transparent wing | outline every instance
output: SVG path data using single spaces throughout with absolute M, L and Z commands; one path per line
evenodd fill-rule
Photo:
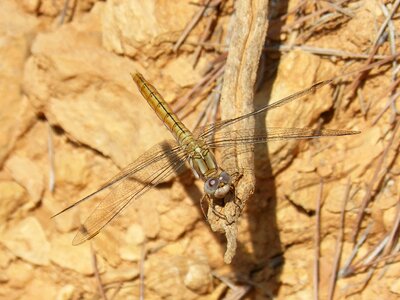
M 154 146 L 131 164 L 125 168 L 117 175 L 106 183 L 100 189 L 75 203 L 57 214 L 57 215 L 68 210 L 104 190 L 110 187 L 110 191 L 99 204 L 80 227 L 73 241 L 73 245 L 78 245 L 93 237 L 128 205 L 134 199 L 138 198 L 150 189 L 155 186 L 172 173 L 177 172 L 184 165 L 186 158 L 186 154 L 173 139 Z
M 228 131 L 229 130 L 217 131 L 214 135 L 212 139 L 207 139 L 206 142 L 210 148 L 225 147 L 244 144 L 258 144 L 273 141 L 293 139 L 304 139 L 321 137 L 326 136 L 333 136 L 350 135 L 359 133 L 358 131 L 340 130 L 322 129 L 300 128 L 289 128 L 269 127 L 265 130 L 255 129 L 243 129 Z
M 198 128 L 194 132 L 194 136 L 202 138 L 206 140 L 210 138 L 214 133 L 233 124 L 246 119 L 250 117 L 255 116 L 282 106 L 289 103 L 301 98 L 314 92 L 318 89 L 332 82 L 333 79 L 321 81 L 316 83 L 310 87 L 295 93 L 272 103 L 264 106 L 254 111 L 249 113 L 232 119 L 224 120 Z

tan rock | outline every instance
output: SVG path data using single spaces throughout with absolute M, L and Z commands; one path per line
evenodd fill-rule
M 145 235 L 142 226 L 138 225 L 140 224 L 135 224 L 130 225 L 125 235 L 125 239 L 126 243 L 132 244 L 137 246 L 142 244 L 145 240 Z
M 334 213 L 340 213 L 342 209 L 345 200 L 346 190 L 347 189 L 346 184 L 338 184 L 340 183 L 333 185 L 329 190 L 324 200 L 324 208 L 328 211 Z M 353 198 L 350 202 L 348 198 L 348 200 L 346 204 L 346 211 L 351 211 L 356 208 L 355 207 L 356 204 Z
M 392 283 L 389 288 L 391 292 L 396 294 L 399 295 L 400 295 L 400 279 L 395 279 Z
M 15 261 L 17 262 L 12 263 L 6 271 L 6 274 L 10 281 L 9 284 L 14 288 L 20 289 L 21 288 L 25 288 L 33 278 L 34 274 L 32 265 L 19 261 Z
M 386 230 L 388 231 L 392 231 L 393 227 L 396 226 L 397 226 L 395 222 L 399 212 L 398 206 L 394 206 L 390 208 L 383 211 L 383 222 Z
M 2 269 L 6 269 L 11 262 L 13 258 L 15 258 L 2 244 L 0 247 L 0 268 Z
M 154 0 L 143 2 L 136 0 L 132 0 L 121 2 L 113 1 L 107 1 L 102 22 L 103 26 L 103 42 L 106 48 L 120 54 L 131 56 L 145 53 L 147 57 L 154 57 L 163 51 L 170 50 L 170 45 L 166 41 L 176 40 L 179 36 L 179 32 L 183 30 L 196 11 L 194 6 L 181 2 L 171 2 L 167 5 L 160 5 Z M 132 30 L 132 28 L 140 28 L 140 30 Z M 194 34 L 199 31 L 195 27 Z M 169 16 L 174 15 L 173 21 Z M 140 17 L 144 15 L 148 17 Z
M 39 7 L 40 1 L 38 0 L 22 0 L 21 4 L 26 11 L 30 13 L 36 12 Z
M 126 245 L 122 245 L 119 249 L 119 254 L 120 256 L 123 260 L 135 262 L 140 260 L 142 255 L 142 246 Z
M 149 256 L 145 263 L 146 288 L 147 288 L 157 292 L 162 298 L 178 299 L 196 299 L 198 295 L 184 285 L 184 279 L 188 271 L 190 263 L 194 262 L 190 259 L 182 256 L 159 256 Z
M 161 215 L 160 220 L 161 227 L 160 236 L 165 239 L 173 241 L 177 239 L 186 231 L 193 227 L 195 223 L 199 218 L 199 214 L 197 208 L 184 202 L 181 202 L 169 211 Z
M 72 300 L 74 295 L 75 290 L 76 290 L 74 286 L 70 284 L 66 284 L 68 285 L 63 286 L 58 292 L 55 299 L 58 300 Z
M 13 178 L 26 189 L 30 197 L 30 202 L 26 205 L 25 205 L 28 210 L 38 205 L 41 199 L 44 189 L 44 177 L 42 171 L 38 165 L 34 162 L 26 157 L 18 156 L 14 155 L 8 159 L 5 165 L 10 172 Z
M 27 202 L 25 191 L 20 185 L 13 181 L 0 181 L 0 192 L 1 196 L 0 207 L 0 223 L 4 222 L 19 208 L 25 203 Z
M 103 284 L 120 283 L 121 283 L 132 280 L 138 277 L 139 275 L 139 270 L 137 266 L 129 266 L 131 267 L 120 268 L 122 269 L 109 270 L 101 277 L 102 281 Z
M 15 255 L 33 264 L 40 265 L 48 265 L 49 261 L 50 245 L 48 241 L 41 225 L 35 217 L 29 217 L 7 230 L 1 240 L 2 243 Z
M 121 259 L 118 252 L 120 242 L 111 227 L 105 229 L 98 235 L 93 239 L 94 248 L 98 254 L 102 256 L 112 267 L 117 267 L 121 263 Z
M 24 75 L 24 88 L 32 104 L 45 112 L 47 120 L 52 124 L 61 126 L 70 138 L 87 145 L 113 160 L 120 167 L 124 167 L 157 142 L 162 140 L 166 131 L 161 123 L 155 123 L 154 113 L 143 100 L 130 78 L 130 72 L 143 70 L 135 63 L 127 58 L 117 56 L 101 48 L 100 19 L 102 5 L 98 5 L 93 9 L 88 17 L 79 22 L 67 25 L 54 32 L 45 33 L 38 35 L 32 47 L 32 55 L 27 62 Z
M 19 298 L 25 300 L 34 299 L 54 299 L 57 293 L 57 288 L 53 285 L 44 279 L 35 278 L 29 285 L 24 287 L 24 292 L 21 298 Z
M 74 236 L 74 233 L 69 234 L 57 235 L 52 241 L 50 257 L 51 261 L 63 268 L 69 269 L 85 275 L 90 275 L 94 272 L 92 264 L 92 255 L 89 242 L 82 244 L 78 246 L 73 246 L 72 241 Z
M 55 168 L 57 172 L 56 177 L 57 184 L 63 185 L 68 184 L 79 186 L 87 182 L 89 173 L 88 159 L 86 153 L 83 153 L 75 149 L 71 151 L 70 149 L 63 149 L 57 151 L 56 155 L 55 164 Z
M 32 16 L 22 12 L 17 6 L 15 1 L 4 0 L 1 5 L 0 16 L 0 35 L 1 39 L 0 48 L 0 57 L 2 57 L 2 65 L 0 69 L 0 76 L 2 79 L 0 82 L 0 107 L 5 108 L 0 110 L 0 166 L 9 152 L 13 148 L 18 137 L 28 128 L 35 117 L 33 112 L 26 99 L 21 96 L 21 92 L 22 74 L 25 60 L 29 50 L 29 34 L 34 32 L 38 23 L 36 19 Z
M 150 198 L 151 192 L 147 194 L 145 200 L 143 196 L 138 207 L 140 223 L 147 238 L 155 238 L 159 233 L 161 225 L 160 224 L 160 218 L 155 205 L 154 200 Z M 146 201 L 148 196 L 150 201 Z
M 211 272 L 209 265 L 205 263 L 191 263 L 189 267 L 184 279 L 184 284 L 190 289 L 198 294 L 203 294 L 209 291 L 212 279 Z

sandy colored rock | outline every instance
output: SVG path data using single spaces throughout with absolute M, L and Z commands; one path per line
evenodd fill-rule
M 7 270 L 6 274 L 10 281 L 10 285 L 15 288 L 21 289 L 25 288 L 34 277 L 34 271 L 32 265 L 19 261 L 15 261 L 17 262 L 12 263 L 8 269 Z
M 56 184 L 65 185 L 71 184 L 69 185 L 79 186 L 88 181 L 89 166 L 87 162 L 88 160 L 87 155 L 78 151 L 69 149 L 57 151 L 55 159 L 55 169 L 57 170 L 56 179 Z
M 168 297 L 172 299 L 196 299 L 198 295 L 186 287 L 184 283 L 185 278 L 189 269 L 189 266 L 193 261 L 182 256 L 169 256 L 168 259 L 159 257 L 154 257 L 150 256 L 145 264 L 145 270 L 147 286 L 150 289 L 154 291 L 163 298 Z
M 39 221 L 34 217 L 28 217 L 10 228 L 2 235 L 1 242 L 15 255 L 30 263 L 37 265 L 48 265 L 49 263 L 50 245 Z
M 125 235 L 125 241 L 130 244 L 136 245 L 140 245 L 145 241 L 145 237 L 143 229 L 139 224 L 133 224 L 129 226 Z
M 102 276 L 102 283 L 108 285 L 106 284 L 116 283 L 120 283 L 133 280 L 139 276 L 139 271 L 138 267 L 131 266 L 127 268 L 122 268 L 109 271 Z
M 0 245 L 0 268 L 5 269 L 9 266 L 10 262 L 15 258 L 11 253 L 4 245 Z
M 392 135 L 394 112 L 390 106 L 375 125 L 374 120 L 387 105 L 393 80 L 393 70 L 390 64 L 372 70 L 356 91 L 356 98 L 349 100 L 342 99 L 355 76 L 344 77 L 304 98 L 261 115 L 256 125 L 362 130 L 356 136 L 277 142 L 257 146 L 255 152 L 256 189 L 240 217 L 237 254 L 230 266 L 222 261 L 226 244 L 220 235 L 212 233 L 199 208 L 203 185 L 201 181 L 195 181 L 190 171 L 179 179 L 173 176 L 137 200 L 91 241 L 77 247 L 70 245 L 76 229 L 97 205 L 103 194 L 54 219 L 50 219 L 51 215 L 89 194 L 156 143 L 171 136 L 142 98 L 130 77 L 130 72 L 139 71 L 155 86 L 175 110 L 179 106 L 174 100 L 181 97 L 203 78 L 205 69 L 224 59 L 232 24 L 237 14 L 237 1 L 222 1 L 210 39 L 203 42 L 199 39 L 213 17 L 215 7 L 208 7 L 204 15 L 178 51 L 173 54 L 172 47 L 193 15 L 202 9 L 204 1 L 170 3 L 164 0 L 139 1 L 135 0 L 80 1 L 48 0 L 1 0 L 0 21 L 0 150 L 0 299 L 99 299 L 100 295 L 93 271 L 90 244 L 94 245 L 100 273 L 108 298 L 112 298 L 120 280 L 125 282 L 113 299 L 139 299 L 138 265 L 144 259 L 144 299 L 218 299 L 231 296 L 231 289 L 215 277 L 210 278 L 210 270 L 234 280 L 248 279 L 251 292 L 244 298 L 309 299 L 313 297 L 313 278 L 315 207 L 321 176 L 324 182 L 323 204 L 321 213 L 320 298 L 326 299 L 346 182 L 350 180 L 352 187 L 347 207 L 341 268 L 353 251 L 354 245 L 351 240 L 357 214 L 380 158 Z M 307 87 L 317 81 L 355 70 L 366 63 L 365 59 L 348 56 L 311 54 L 313 47 L 335 52 L 348 51 L 361 56 L 370 53 L 379 28 L 386 18 L 381 8 L 393 9 L 390 1 L 367 0 L 333 5 L 325 1 L 314 4 L 309 1 L 274 1 L 268 8 L 271 21 L 258 76 L 260 84 L 255 106 L 265 105 Z M 398 175 L 398 157 L 388 163 L 397 152 L 399 141 L 397 136 L 380 173 L 385 175 L 373 186 L 373 200 L 369 203 L 361 227 L 361 236 L 368 224 L 373 224 L 365 242 L 358 251 L 356 262 L 376 246 L 394 226 L 399 196 Z M 368 271 L 338 280 L 335 299 L 395 299 L 398 294 L 399 263 L 395 261 L 376 270 L 367 282 Z M 220 89 L 214 83 L 206 87 L 211 93 L 209 98 L 190 97 L 179 115 L 190 112 L 182 121 L 191 129 L 205 108 L 208 121 L 225 114 L 226 106 L 212 107 Z M 55 190 L 49 191 L 49 135 L 53 142 Z M 385 31 L 375 62 L 390 54 L 390 42 Z M 192 69 L 195 48 L 202 49 L 198 65 Z M 308 17 L 321 9 L 329 9 L 316 19 Z M 50 253 L 42 253 L 51 242 L 51 265 L 48 262 Z M 62 25 L 61 20 L 65 3 L 69 5 Z M 399 28 L 399 18 L 391 18 L 395 29 Z M 285 50 L 271 51 L 280 42 Z M 25 230 L 24 222 L 34 225 Z M 225 158 L 217 153 L 218 163 Z M 293 44 L 296 50 L 284 48 Z M 31 262 L 33 256 L 40 264 Z
M 30 35 L 35 31 L 38 22 L 34 17 L 24 13 L 19 9 L 14 1 L 3 0 L 2 2 L 0 16 L 0 57 L 2 57 L 2 64 L 0 70 L 0 75 L 1 79 L 0 84 L 0 107 L 5 108 L 0 110 L 0 167 L 3 163 L 5 158 L 14 146 L 17 139 L 27 128 L 33 121 L 34 115 L 30 108 L 26 98 L 22 97 L 21 92 L 22 74 L 26 57 L 29 52 Z
M 100 19 L 103 5 L 99 4 L 93 10 L 91 14 L 81 22 L 62 27 L 61 31 L 39 34 L 32 47 L 32 55 L 27 62 L 25 70 L 24 87 L 32 104 L 37 108 L 42 108 L 51 124 L 61 126 L 71 138 L 100 151 L 103 155 L 111 157 L 118 166 L 124 167 L 148 148 L 163 138 L 162 124 L 158 125 L 150 136 L 146 127 L 153 127 L 145 124 L 154 124 L 154 114 L 145 104 L 130 77 L 130 73 L 136 71 L 143 71 L 141 67 L 127 58 L 116 56 L 102 49 L 99 29 L 101 28 Z
M 118 254 L 118 250 L 121 243 L 118 239 L 118 235 L 114 234 L 112 230 L 114 228 L 107 228 L 100 233 L 102 234 L 97 235 L 93 240 L 94 248 L 98 254 L 102 256 L 112 267 L 117 267 L 121 263 L 121 259 Z
M 89 275 L 93 274 L 92 258 L 92 254 L 90 248 L 90 243 L 85 243 L 78 246 L 73 246 L 72 241 L 75 234 L 58 234 L 52 241 L 51 247 L 50 258 L 52 262 L 63 268 L 73 270 L 77 272 L 85 275 Z
M 64 286 L 58 291 L 58 292 L 55 299 L 58 300 L 72 300 L 75 291 L 75 287 L 73 285 L 69 284 Z
M 28 193 L 30 197 L 30 202 L 24 206 L 28 209 L 35 207 L 40 202 L 44 189 L 44 177 L 42 171 L 36 163 L 29 159 L 25 157 L 19 156 L 12 156 L 6 162 L 5 166 L 10 172 L 15 181 L 16 181 L 25 188 Z
M 161 53 L 164 49 L 170 49 L 170 44 L 164 42 L 177 40 L 179 35 L 196 11 L 196 7 L 186 3 L 179 2 L 170 3 L 165 6 L 160 6 L 158 2 L 153 0 L 144 2 L 136 0 L 123 1 L 125 2 L 112 1 L 108 1 L 105 8 L 102 22 L 103 42 L 106 49 L 111 50 L 119 54 L 124 54 L 132 57 L 139 54 L 151 57 L 155 57 Z M 132 28 L 140 28 L 140 30 L 132 30 Z M 170 15 L 175 16 L 171 21 Z M 147 18 L 141 18 L 144 14 Z
M 22 0 L 21 3 L 24 10 L 30 13 L 33 13 L 37 11 L 39 7 L 40 1 L 38 0 Z
M 37 298 L 44 299 L 48 298 L 53 299 L 55 298 L 57 292 L 57 288 L 48 282 L 45 281 L 41 279 L 33 279 L 33 281 L 26 287 L 25 287 L 23 295 L 20 299 L 26 300 L 31 299 Z
M 194 263 L 189 265 L 189 267 L 184 279 L 184 284 L 190 289 L 199 294 L 203 294 L 207 292 L 210 286 L 212 279 L 210 267 L 207 263 Z
M 169 240 L 176 240 L 180 236 L 186 231 L 190 230 L 198 219 L 199 215 L 198 209 L 191 205 L 187 205 L 184 201 L 164 214 L 161 215 L 160 220 L 160 224 L 162 229 L 160 233 L 163 238 Z
M 394 280 L 392 284 L 390 286 L 390 291 L 395 294 L 400 295 L 400 279 L 395 279 L 397 280 Z
M 136 262 L 140 260 L 142 255 L 142 247 L 138 246 L 131 245 L 127 244 L 129 245 L 122 245 L 119 249 L 119 254 L 122 259 L 128 261 Z
M 0 181 L 0 192 L 1 196 L 0 209 L 0 223 L 2 223 L 12 216 L 15 211 L 28 201 L 24 188 L 20 186 L 20 185 L 13 181 Z
M 143 196 L 140 200 L 140 204 L 138 206 L 139 213 L 140 223 L 147 238 L 155 238 L 159 233 L 161 227 L 160 222 L 160 217 L 157 212 L 154 200 L 146 201 L 148 194 L 145 200 Z M 154 192 L 149 193 L 155 193 Z

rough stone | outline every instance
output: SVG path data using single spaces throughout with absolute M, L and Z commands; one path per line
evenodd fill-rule
M 35 217 L 28 217 L 7 230 L 2 237 L 1 242 L 15 255 L 35 265 L 48 265 L 49 261 L 50 245 L 48 241 L 41 225 Z
M 0 71 L 0 75 L 1 79 L 0 84 L 0 107 L 5 108 L 0 110 L 0 167 L 9 152 L 14 146 L 17 139 L 33 121 L 34 115 L 33 110 L 29 107 L 27 99 L 21 96 L 22 74 L 26 57 L 29 52 L 30 34 L 34 33 L 38 22 L 33 16 L 23 13 L 17 6 L 15 1 L 4 0 L 1 4 L 0 17 L 0 56 L 2 59 Z
M 15 288 L 22 289 L 20 288 L 25 288 L 33 278 L 34 276 L 34 272 L 32 265 L 19 261 L 15 261 L 17 262 L 12 263 L 8 269 L 7 268 L 6 274 L 10 281 L 10 285 Z
M 10 172 L 13 178 L 26 189 L 30 197 L 30 201 L 28 204 L 27 209 L 30 209 L 34 207 L 40 202 L 44 189 L 44 178 L 43 174 L 41 170 L 37 164 L 31 160 L 25 157 L 19 156 L 13 156 L 7 160 L 5 166 Z
M 73 246 L 72 242 L 74 235 L 73 233 L 71 234 L 65 234 L 59 235 L 52 240 L 50 257 L 51 261 L 63 268 L 73 270 L 79 273 L 86 275 L 92 275 L 94 271 L 93 269 L 92 262 L 93 257 L 91 252 L 89 243 L 84 243 L 78 246 Z
M 0 192 L 1 196 L 0 207 L 0 223 L 4 222 L 19 208 L 25 203 L 27 202 L 25 191 L 20 185 L 13 181 L 0 181 Z

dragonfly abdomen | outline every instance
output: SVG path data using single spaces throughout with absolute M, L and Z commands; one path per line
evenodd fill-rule
M 180 144 L 184 144 L 186 140 L 192 138 L 192 134 L 188 129 L 179 119 L 173 112 L 169 106 L 165 101 L 158 91 L 148 82 L 144 78 L 140 73 L 133 73 L 132 77 L 139 89 L 141 93 L 151 107 L 160 119 L 171 132 L 175 137 Z

